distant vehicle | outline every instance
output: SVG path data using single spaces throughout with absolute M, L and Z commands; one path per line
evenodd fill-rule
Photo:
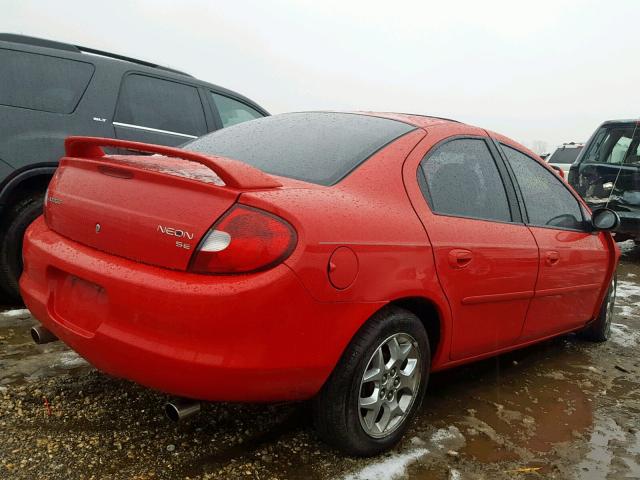
M 565 143 L 558 147 L 552 154 L 545 158 L 543 157 L 549 164 L 557 170 L 561 171 L 563 175 L 563 179 L 567 177 L 571 164 L 576 160 L 584 145 L 583 143 L 569 142 L 571 143 Z
M 31 332 L 38 343 L 60 339 L 101 370 L 189 400 L 166 406 L 170 418 L 178 419 L 200 408 L 195 400 L 265 402 L 313 399 L 314 422 L 321 438 L 352 455 L 372 455 L 388 450 L 400 440 L 421 405 L 430 374 L 570 332 L 601 343 L 609 338 L 616 290 L 615 269 L 620 252 L 608 231 L 620 221 L 614 211 L 603 209 L 590 213 L 578 195 L 535 154 L 504 136 L 454 121 L 431 117 L 384 113 L 301 112 L 258 119 L 208 134 L 178 149 L 101 138 L 73 137 L 67 139 L 67 153 L 51 183 L 44 214 L 30 226 L 25 237 L 25 270 L 20 282 L 26 306 L 42 324 Z M 108 156 L 102 151 L 109 146 L 155 153 L 153 157 Z
M 187 74 L 147 62 L 89 48 L 14 34 L 0 34 L 0 297 L 7 296 L 16 301 L 19 295 L 18 280 L 22 267 L 21 252 L 23 235 L 27 226 L 41 213 L 44 193 L 64 150 L 63 139 L 70 135 L 89 135 L 147 142 L 175 146 L 212 131 L 244 121 L 269 115 L 264 109 L 247 98 L 232 91 L 206 83 Z
M 621 224 L 616 231 L 616 240 L 621 241 L 629 239 L 640 240 L 640 132 L 638 120 L 614 120 L 605 122 L 596 130 L 583 149 L 576 162 L 571 166 L 568 181 L 583 198 L 590 207 L 594 209 L 607 205 L 618 213 L 621 219 Z

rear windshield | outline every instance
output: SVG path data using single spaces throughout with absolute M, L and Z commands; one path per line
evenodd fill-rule
M 382 147 L 417 127 L 402 122 L 365 115 L 327 112 L 305 112 L 278 115 L 254 120 L 232 126 L 204 136 L 183 146 L 186 150 L 227 157 L 242 161 L 269 173 L 327 186 L 335 184 Z
M 551 156 L 548 160 L 549 163 L 558 164 L 572 164 L 576 159 L 578 155 L 582 149 L 582 147 L 574 147 L 564 148 L 560 147 Z
M 92 76 L 94 69 L 93 65 L 88 63 L 49 56 L 4 49 L 0 49 L 0 104 L 5 105 L 49 112 L 69 114 L 73 112 L 84 92 Z

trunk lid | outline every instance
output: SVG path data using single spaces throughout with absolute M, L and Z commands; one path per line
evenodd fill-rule
M 151 265 L 185 271 L 199 242 L 217 219 L 233 205 L 240 194 L 248 189 L 273 188 L 279 183 L 259 170 L 245 174 L 243 163 L 238 170 L 235 161 L 214 157 L 195 160 L 175 157 L 193 155 L 179 150 L 108 139 L 82 139 L 70 148 L 68 139 L 66 152 L 76 155 L 63 158 L 49 188 L 45 202 L 45 218 L 50 229 L 70 239 L 101 251 Z M 98 146 L 112 146 L 154 153 L 165 151 L 172 156 L 106 156 Z M 226 176 L 227 183 L 221 179 Z

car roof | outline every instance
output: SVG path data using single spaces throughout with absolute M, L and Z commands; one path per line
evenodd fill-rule
M 392 112 L 359 111 L 347 112 L 349 113 L 373 116 L 399 121 L 419 127 L 426 127 L 438 124 L 444 124 L 449 123 L 460 124 L 461 122 L 451 119 L 434 116 L 415 114 Z

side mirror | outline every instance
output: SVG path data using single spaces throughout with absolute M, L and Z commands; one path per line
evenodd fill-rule
M 561 168 L 554 165 L 550 165 L 558 174 L 564 181 L 565 177 L 565 174 L 563 170 Z
M 620 222 L 620 218 L 618 214 L 614 211 L 608 208 L 600 208 L 602 209 L 595 210 L 592 214 L 592 223 L 594 230 L 601 231 L 610 231 L 615 229 L 619 226 Z

